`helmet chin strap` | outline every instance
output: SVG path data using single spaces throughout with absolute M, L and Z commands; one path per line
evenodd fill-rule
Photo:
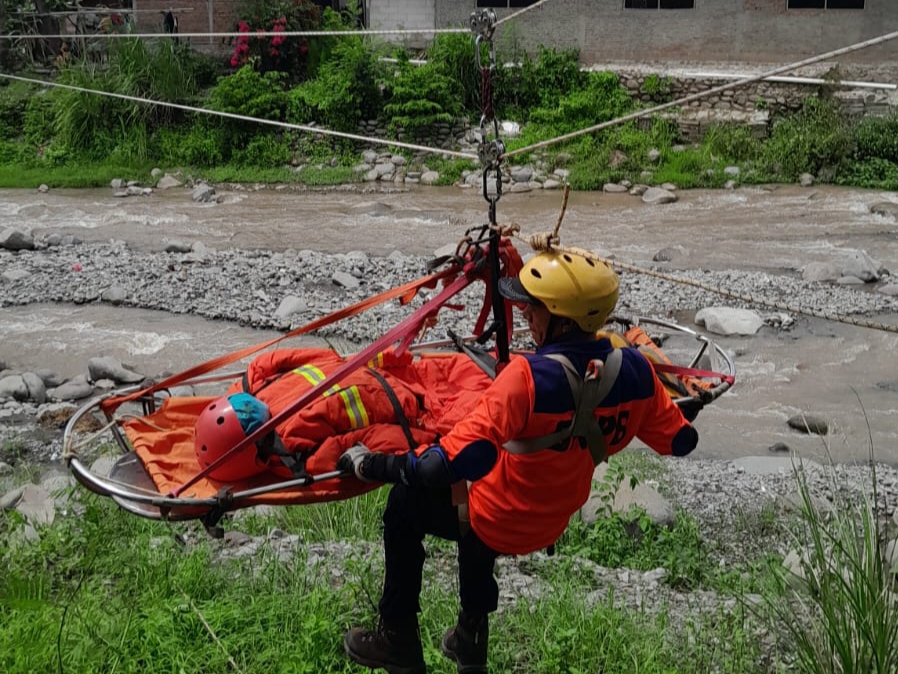
M 542 346 L 548 345 L 557 341 L 569 333 L 575 330 L 580 330 L 579 326 L 571 319 L 558 316 L 554 314 L 550 313 L 550 317 L 547 325 L 544 340 Z

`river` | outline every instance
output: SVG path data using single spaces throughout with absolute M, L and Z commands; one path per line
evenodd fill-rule
M 458 240 L 467 228 L 485 222 L 488 208 L 478 190 L 421 187 L 359 190 L 223 189 L 223 204 L 194 204 L 187 189 L 174 189 L 144 197 L 114 198 L 110 189 L 32 191 L 0 189 L 0 230 L 12 226 L 36 233 L 74 234 L 86 241 L 123 240 L 140 250 L 162 250 L 167 240 L 200 241 L 212 248 L 309 249 L 332 253 L 360 250 L 384 256 L 395 250 L 425 255 Z M 700 415 L 697 425 L 702 438 L 698 452 L 705 457 L 726 458 L 767 453 L 770 446 L 782 441 L 802 455 L 854 462 L 867 457 L 871 438 L 878 459 L 898 466 L 898 335 L 800 316 L 789 332 L 766 327 L 756 336 L 720 338 L 720 343 L 737 357 L 738 381 L 733 390 Z M 898 227 L 891 218 L 870 213 L 871 203 L 898 200 L 893 193 L 826 187 L 772 186 L 731 190 L 683 190 L 677 203 L 651 207 L 626 194 L 571 193 L 560 231 L 563 243 L 612 253 L 621 261 L 648 266 L 659 249 L 681 246 L 682 253 L 665 268 L 740 269 L 795 276 L 805 263 L 831 260 L 843 250 L 861 249 L 898 274 Z M 84 371 L 87 358 L 103 353 L 116 356 L 147 372 L 174 371 L 274 334 L 187 316 L 101 305 L 45 305 L 5 308 L 0 313 L 0 359 L 20 369 L 50 367 L 67 376 Z M 552 230 L 560 216 L 561 192 L 506 193 L 496 205 L 499 223 L 518 223 L 525 235 Z M 833 426 L 827 441 L 788 429 L 785 419 L 802 412 L 822 417 Z M 877 317 L 894 326 L 898 315 Z M 675 317 L 692 328 L 691 315 Z M 708 306 L 727 302 L 709 295 Z

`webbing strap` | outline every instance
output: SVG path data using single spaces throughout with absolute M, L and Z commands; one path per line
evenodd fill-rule
M 115 410 L 122 404 L 153 393 L 159 390 L 170 388 L 188 380 L 213 371 L 222 367 L 250 356 L 290 338 L 302 335 L 356 314 L 394 298 L 399 298 L 402 304 L 406 304 L 424 287 L 435 287 L 438 281 L 446 279 L 459 273 L 458 268 L 450 268 L 434 274 L 391 289 L 373 297 L 368 298 L 350 306 L 338 310 L 273 339 L 217 357 L 169 377 L 146 388 L 126 394 L 109 398 L 101 402 L 100 406 L 103 411 Z
M 395 392 L 386 379 L 382 374 L 373 368 L 367 369 L 377 380 L 383 388 L 390 402 L 397 420 L 409 445 L 409 449 L 413 450 L 418 446 L 411 432 L 409 421 Z
M 585 440 L 595 466 L 604 461 L 608 453 L 607 443 L 595 417 L 595 410 L 609 394 L 615 383 L 619 374 L 622 362 L 622 349 L 614 349 L 604 362 L 597 360 L 591 360 L 585 378 L 580 376 L 568 358 L 559 354 L 551 354 L 547 356 L 561 364 L 569 383 L 574 401 L 574 415 L 570 425 L 553 433 L 538 437 L 510 441 L 504 445 L 505 450 L 513 454 L 527 454 L 551 448 L 572 437 L 577 437 Z
M 477 347 L 473 347 L 468 344 L 458 335 L 449 328 L 447 334 L 458 350 L 466 355 L 492 379 L 495 379 L 497 375 L 497 359 L 495 358 L 484 349 Z

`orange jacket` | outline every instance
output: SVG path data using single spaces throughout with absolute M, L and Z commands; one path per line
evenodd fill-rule
M 471 526 L 484 542 L 499 553 L 524 554 L 552 545 L 565 529 L 571 516 L 586 502 L 590 492 L 594 467 L 591 454 L 573 438 L 563 452 L 549 449 L 529 454 L 515 454 L 499 449 L 493 469 L 470 485 L 468 500 Z M 465 451 L 488 442 L 498 449 L 510 440 L 540 437 L 556 431 L 560 424 L 571 422 L 574 409 L 573 397 L 561 364 L 545 356 L 549 353 L 562 353 L 570 359 L 582 376 L 590 359 L 606 359 L 612 348 L 607 339 L 584 342 L 555 344 L 539 349 L 535 355 L 515 356 L 478 400 L 475 409 L 439 442 L 451 465 L 463 461 Z M 625 348 L 620 373 L 611 391 L 596 413 L 611 456 L 637 437 L 660 454 L 686 455 L 694 448 L 698 437 L 662 386 L 647 359 L 637 349 Z
M 365 428 L 397 423 L 396 411 L 383 386 L 368 367 L 361 367 L 324 391 L 321 396 L 277 426 L 276 431 L 284 445 L 292 452 L 311 452 L 329 438 Z M 288 406 L 306 391 L 320 383 L 346 361 L 340 356 L 329 349 L 285 349 L 264 353 L 252 361 L 242 379 L 233 383 L 228 392 L 242 391 L 252 394 L 267 404 L 274 414 Z M 409 385 L 392 375 L 387 369 L 378 368 L 378 372 L 388 383 L 395 395 L 404 415 L 413 425 L 419 414 L 419 400 L 423 395 L 423 389 L 413 384 Z

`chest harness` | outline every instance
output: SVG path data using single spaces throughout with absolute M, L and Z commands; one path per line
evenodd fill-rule
M 608 453 L 608 446 L 594 412 L 609 394 L 618 378 L 623 358 L 622 349 L 614 348 L 604 362 L 600 359 L 589 360 L 585 375 L 581 377 L 572 363 L 565 355 L 547 353 L 547 357 L 561 364 L 571 390 L 574 406 L 574 414 L 570 424 L 552 433 L 538 437 L 514 440 L 505 443 L 504 450 L 512 454 L 523 455 L 545 450 L 567 451 L 572 437 L 587 445 L 595 467 L 606 460 Z M 463 534 L 470 526 L 467 498 L 470 482 L 460 481 L 452 486 L 453 503 L 458 506 L 459 523 Z

